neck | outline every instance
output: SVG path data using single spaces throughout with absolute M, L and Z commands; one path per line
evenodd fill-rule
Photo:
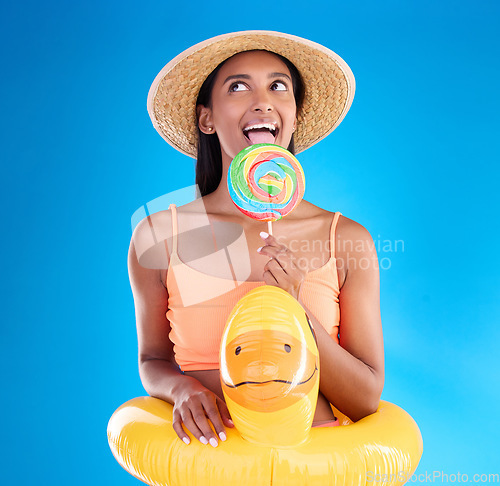
M 223 151 L 222 156 L 222 178 L 216 190 L 204 198 L 211 207 L 214 212 L 229 214 L 239 215 L 241 214 L 232 201 L 228 191 L 227 180 L 227 176 L 230 164 L 231 164 L 231 159 Z

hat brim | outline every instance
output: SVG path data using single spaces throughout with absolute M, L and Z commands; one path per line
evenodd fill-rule
M 351 106 L 355 90 L 355 83 L 353 73 L 343 59 L 332 51 L 314 42 L 292 35 L 269 31 L 245 31 L 221 35 L 199 43 L 184 51 L 167 64 L 156 77 L 149 91 L 147 103 L 148 112 L 155 128 L 162 137 L 177 150 L 196 159 L 197 151 L 197 135 L 196 102 L 200 88 L 207 77 L 220 63 L 238 53 L 253 50 L 265 50 L 282 55 L 295 65 L 303 78 L 305 90 L 303 105 L 297 117 L 297 126 L 294 136 L 296 154 L 303 151 L 324 138 L 338 126 Z

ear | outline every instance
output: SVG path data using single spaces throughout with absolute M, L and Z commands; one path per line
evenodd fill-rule
M 214 129 L 212 117 L 212 113 L 211 109 L 202 105 L 198 105 L 196 108 L 197 113 L 198 125 L 201 132 L 208 135 L 215 133 L 215 129 Z

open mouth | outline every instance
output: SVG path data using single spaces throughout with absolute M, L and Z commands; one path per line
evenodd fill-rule
M 261 123 L 257 124 L 254 124 L 244 128 L 243 133 L 244 135 L 251 144 L 267 143 L 274 144 L 279 131 L 275 123 Z

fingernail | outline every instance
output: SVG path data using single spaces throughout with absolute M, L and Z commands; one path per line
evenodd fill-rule
M 266 232 L 262 231 L 261 233 L 260 231 L 260 236 L 264 239 L 265 239 L 270 235 Z
M 190 439 L 187 437 L 185 437 L 181 440 L 185 441 L 183 442 L 187 444 L 187 445 L 190 444 Z
M 226 434 L 224 432 L 220 432 L 219 435 L 219 436 L 222 441 L 226 441 Z
M 230 419 L 228 419 L 228 422 L 232 425 L 234 425 L 234 422 Z
M 208 443 L 207 439 L 203 436 L 201 436 L 200 439 L 199 439 L 202 444 L 207 445 Z
M 259 247 L 257 250 L 257 252 L 261 252 L 263 248 L 264 247 Z
M 217 447 L 218 443 L 216 439 L 215 438 L 211 438 L 210 440 L 210 444 L 214 447 Z

